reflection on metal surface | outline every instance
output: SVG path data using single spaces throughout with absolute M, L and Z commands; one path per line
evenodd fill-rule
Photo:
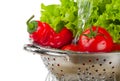
M 120 81 L 120 52 L 102 53 L 86 53 L 74 52 L 58 50 L 54 49 L 40 47 L 38 46 L 32 45 L 28 44 L 30 45 L 25 45 L 24 49 L 31 52 L 38 54 L 40 54 L 43 61 L 46 67 L 49 71 L 48 77 L 46 81 Z

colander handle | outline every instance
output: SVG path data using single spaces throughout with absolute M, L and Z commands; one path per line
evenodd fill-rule
M 70 52 L 69 51 L 65 51 L 61 50 L 48 48 L 39 46 L 38 45 L 30 44 L 25 44 L 24 46 L 24 50 L 38 54 L 46 54 L 51 55 L 64 56 L 69 57 Z
M 25 44 L 24 46 L 24 50 L 26 50 L 26 51 L 35 53 L 40 54 L 41 52 L 41 54 L 45 52 L 43 51 L 39 48 L 36 46 L 32 44 Z

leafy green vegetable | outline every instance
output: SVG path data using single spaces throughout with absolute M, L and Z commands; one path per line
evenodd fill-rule
M 120 0 L 92 0 L 94 1 L 93 4 L 94 2 L 93 7 L 93 11 L 88 21 L 87 25 L 89 25 L 89 23 L 92 23 L 93 25 L 100 26 L 104 27 L 107 31 L 108 29 L 109 34 L 110 33 L 114 40 L 114 42 L 116 42 L 120 43 L 120 3 L 119 5 L 120 1 Z
M 55 4 L 47 5 L 41 4 L 41 15 L 40 19 L 41 21 L 49 23 L 54 30 L 58 32 L 65 26 L 66 27 L 72 31 L 74 35 L 75 35 L 77 31 L 80 31 L 76 29 L 78 29 L 78 9 L 77 2 L 74 1 L 76 0 L 60 0 L 61 3 L 59 4 Z M 93 1 L 92 11 L 90 16 L 87 22 L 85 27 L 87 28 L 91 24 L 96 26 L 100 26 L 105 28 L 110 33 L 113 38 L 114 42 L 116 42 L 120 43 L 120 0 L 91 0 L 91 2 Z
M 77 18 L 77 14 L 78 16 L 77 11 L 78 13 L 77 3 L 73 0 L 60 0 L 61 4 L 57 4 L 47 5 L 47 6 L 43 4 L 41 4 L 41 15 L 40 19 L 41 21 L 49 23 L 53 29 L 57 32 L 58 32 L 64 27 L 66 27 L 71 30 L 74 34 L 74 36 L 77 30 L 76 28 L 77 26 L 78 21 Z

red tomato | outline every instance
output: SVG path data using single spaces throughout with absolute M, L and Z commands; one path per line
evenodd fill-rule
M 70 50 L 75 51 L 79 51 L 78 46 L 73 44 L 69 44 L 71 45 L 67 45 L 62 48 L 62 50 Z
M 79 46 L 79 50 L 83 52 L 87 52 L 85 51 L 90 52 L 108 52 L 112 51 L 113 43 L 112 37 L 110 35 L 106 30 L 100 27 L 97 27 L 93 26 L 93 28 L 92 26 L 90 30 L 90 28 L 86 30 L 81 34 L 78 42 Z
M 120 43 L 114 43 L 113 46 L 113 51 L 120 51 Z

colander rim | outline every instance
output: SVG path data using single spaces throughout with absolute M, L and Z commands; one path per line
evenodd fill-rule
M 120 55 L 120 51 L 110 52 L 79 52 L 69 51 L 63 50 L 52 48 L 47 47 L 39 46 L 35 44 L 25 44 L 24 47 L 25 50 L 31 52 L 38 53 L 36 54 L 49 55 L 59 56 L 68 55 L 79 55 L 86 56 L 99 55 Z

